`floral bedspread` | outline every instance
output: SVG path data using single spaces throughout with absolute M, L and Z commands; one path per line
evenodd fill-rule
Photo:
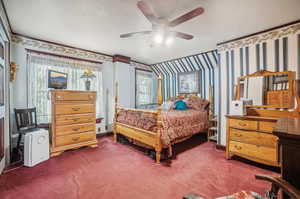
M 168 146 L 174 141 L 178 139 L 190 136 L 200 132 L 206 131 L 208 127 L 208 115 L 206 110 L 199 110 L 190 109 L 186 110 L 180 110 L 162 111 L 162 121 L 161 138 L 163 146 Z M 120 110 L 118 113 L 117 122 L 125 124 L 146 130 L 153 132 L 157 132 L 157 118 L 156 114 L 152 113 L 145 113 L 137 112 L 129 110 Z
M 161 137 L 163 145 L 167 146 L 177 139 L 182 138 L 196 134 L 200 132 L 206 131 L 208 127 L 208 116 L 207 111 L 203 110 L 199 110 L 190 109 L 186 110 L 174 110 L 163 112 L 162 117 L 162 126 Z

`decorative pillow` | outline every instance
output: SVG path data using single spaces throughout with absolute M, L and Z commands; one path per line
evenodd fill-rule
M 186 104 L 183 100 L 179 100 L 175 102 L 176 107 L 174 108 L 177 110 L 186 110 L 187 108 Z
M 187 105 L 188 108 L 198 110 L 202 110 L 206 109 L 209 103 L 209 101 L 205 99 L 203 99 L 197 96 L 189 96 L 188 100 Z
M 165 101 L 161 106 L 162 110 L 168 111 L 172 109 L 174 109 L 174 102 L 170 101 Z
M 176 101 L 176 97 L 171 97 L 169 100 L 169 101 L 174 102 Z
M 184 98 L 184 96 L 182 95 L 178 95 L 180 96 L 171 97 L 169 100 L 169 101 L 176 102 L 178 100 L 183 100 Z

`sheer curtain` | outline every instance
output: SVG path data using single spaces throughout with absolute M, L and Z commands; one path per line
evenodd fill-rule
M 150 72 L 137 69 L 136 70 L 136 107 L 139 108 L 146 106 L 144 105 L 155 103 L 156 92 L 155 79 L 153 73 L 149 71 Z
M 50 90 L 48 87 L 48 70 L 52 70 L 67 73 L 68 77 L 67 90 L 85 90 L 85 80 L 80 78 L 86 68 L 90 68 L 92 70 L 96 77 L 91 80 L 91 91 L 97 91 L 96 111 L 97 117 L 103 117 L 104 115 L 103 111 L 102 88 L 102 79 L 101 64 L 92 63 L 83 61 L 79 61 L 71 59 L 39 54 L 30 52 L 28 52 L 27 56 L 28 78 L 28 107 L 37 107 L 37 119 L 39 123 L 47 123 L 51 121 L 51 111 Z

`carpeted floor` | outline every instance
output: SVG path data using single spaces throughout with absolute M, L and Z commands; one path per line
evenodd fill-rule
M 133 147 L 112 142 L 112 137 L 104 137 L 99 139 L 99 147 L 94 149 L 90 148 L 84 148 L 79 150 L 67 152 L 46 162 L 31 168 L 21 168 L 4 174 L 0 176 L 0 199 L 15 199 L 19 198 L 26 199 L 111 199 L 180 199 L 185 194 L 192 192 L 200 194 L 208 198 L 211 198 L 233 193 L 242 190 L 251 190 L 262 193 L 271 186 L 269 183 L 255 180 L 254 175 L 259 173 L 263 174 L 278 175 L 278 173 L 236 160 L 225 161 L 225 152 L 215 149 L 215 143 L 201 143 L 197 136 L 181 144 L 178 144 L 175 148 L 176 158 L 169 162 L 165 162 L 162 164 L 157 164 L 142 152 Z

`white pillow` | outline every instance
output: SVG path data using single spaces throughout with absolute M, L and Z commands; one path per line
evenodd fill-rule
M 168 111 L 174 108 L 174 102 L 170 101 L 165 101 L 161 106 L 162 110 Z

